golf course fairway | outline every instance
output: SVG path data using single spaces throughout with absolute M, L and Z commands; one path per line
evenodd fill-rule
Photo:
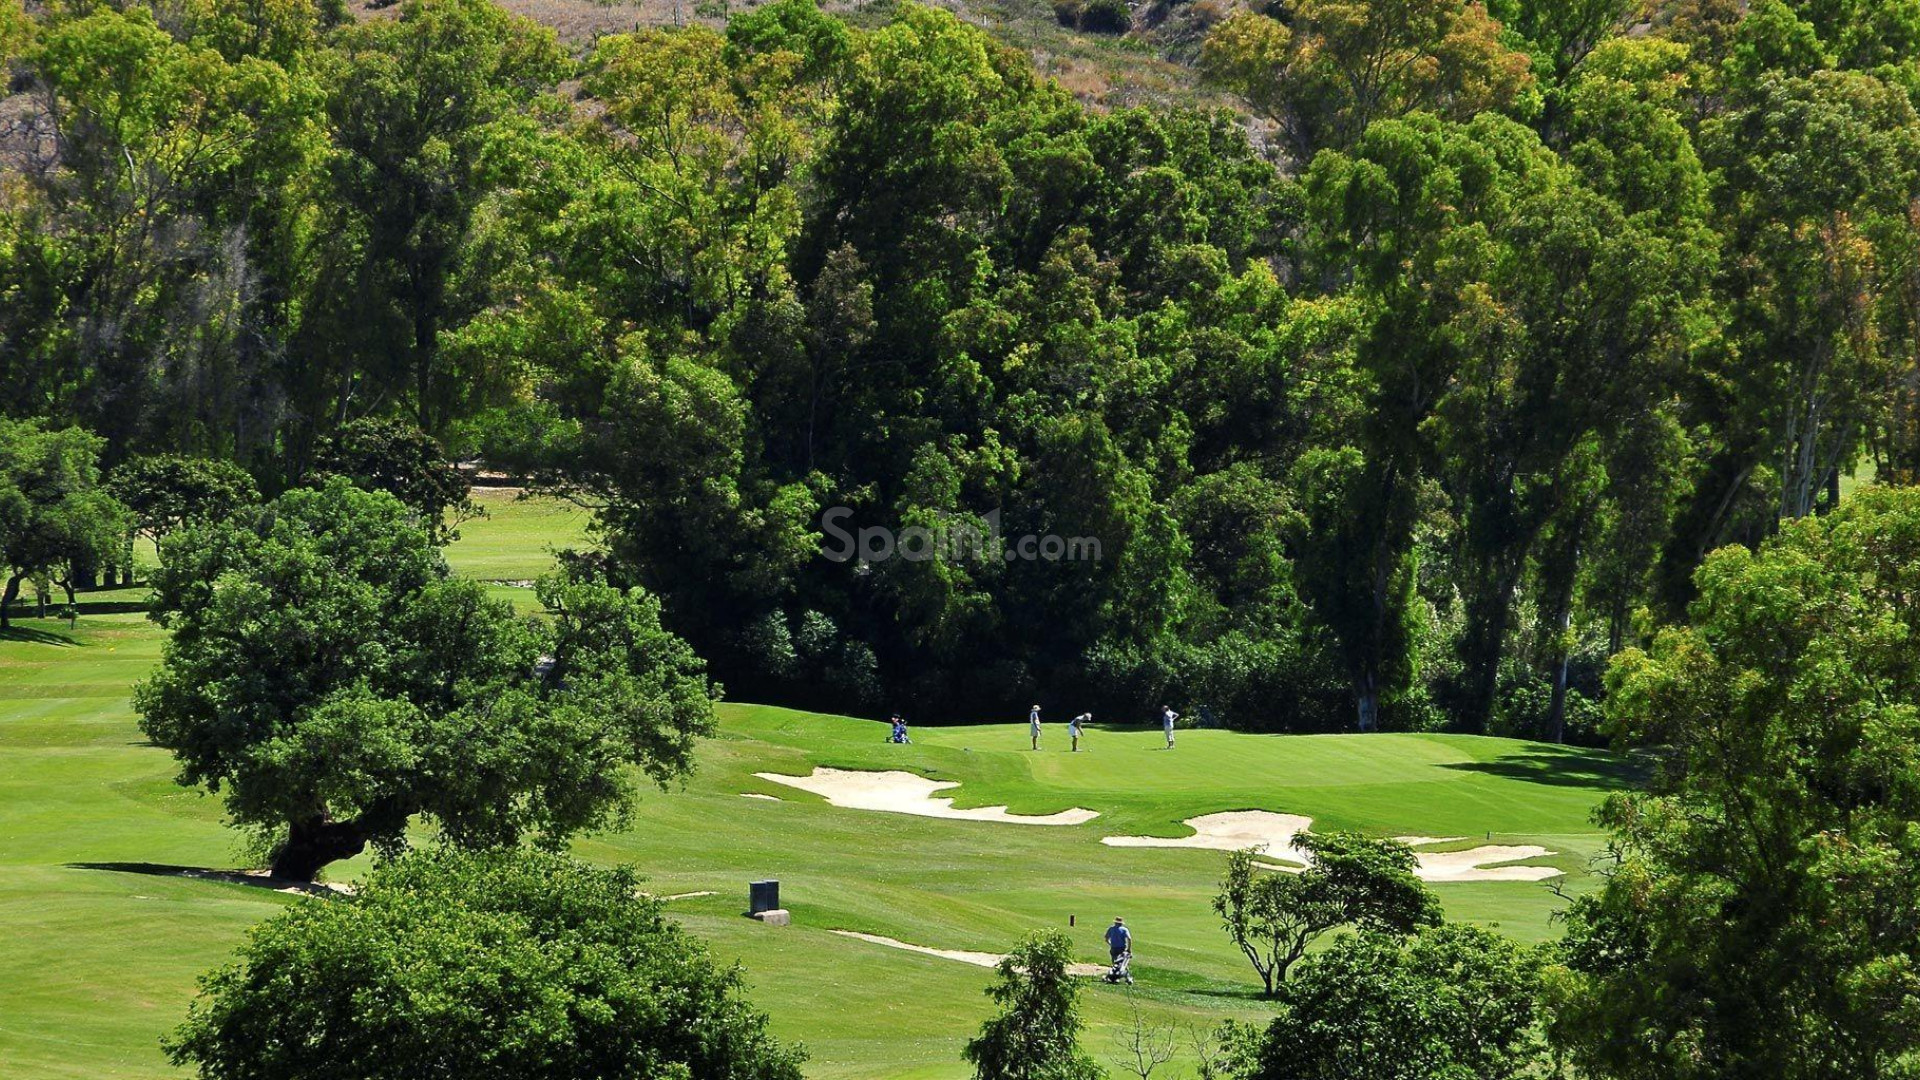
M 1250 969 L 1222 932 L 1209 904 L 1226 856 L 1218 850 L 1103 845 L 1103 836 L 1188 836 L 1187 818 L 1250 809 L 1311 817 L 1313 829 L 1459 839 L 1421 849 L 1443 851 L 1487 845 L 1542 847 L 1554 854 L 1521 861 L 1563 872 L 1545 881 L 1435 882 L 1449 918 L 1485 923 L 1528 942 L 1549 939 L 1565 896 L 1593 887 L 1590 867 L 1605 840 L 1588 818 L 1598 801 L 1631 781 L 1626 764 L 1611 755 L 1501 739 L 1419 734 L 1268 736 L 1184 729 L 1172 751 L 1145 716 L 1092 728 L 1080 753 L 1067 753 L 1064 725 L 1049 723 L 1041 752 L 1029 750 L 1025 721 L 913 730 L 914 746 L 889 745 L 884 722 L 727 702 L 685 788 L 646 791 L 630 827 L 577 842 L 582 857 L 636 864 L 679 920 L 744 969 L 753 1000 L 772 1015 L 777 1034 L 807 1046 L 810 1077 L 966 1077 L 959 1049 L 988 1013 L 988 969 L 833 932 L 851 931 L 933 949 L 1002 953 L 1034 928 L 1068 928 L 1078 961 L 1103 962 L 1102 929 L 1122 915 L 1136 934 L 1134 991 L 1089 981 L 1087 1050 L 1103 1061 L 1133 1011 L 1203 1029 L 1228 1016 L 1255 1021 L 1266 1013 Z M 157 660 L 163 633 L 131 607 L 140 590 L 91 595 L 78 622 L 23 620 L 0 644 L 0 1054 L 0 1076 L 142 1077 L 175 1075 L 158 1040 L 179 1022 L 200 974 L 222 963 L 249 925 L 302 898 L 251 884 L 189 875 L 253 865 L 242 836 L 224 825 L 217 799 L 174 785 L 172 760 L 143 740 L 127 692 Z M 1091 821 L 1043 827 L 842 807 L 761 773 L 804 778 L 818 768 L 904 772 L 956 785 L 936 792 L 959 808 L 1004 806 L 1012 816 L 1093 810 Z M 454 565 L 514 590 L 564 538 L 514 524 L 520 503 L 503 502 L 492 519 L 467 526 L 486 566 Z M 793 925 L 773 928 L 743 917 L 749 880 L 778 878 Z M 368 867 L 365 857 L 330 867 L 326 880 L 348 883 Z M 579 524 L 548 505 L 545 521 Z

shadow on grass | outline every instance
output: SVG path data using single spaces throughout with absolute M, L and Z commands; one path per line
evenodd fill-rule
M 1207 999 L 1237 1002 L 1250 1005 L 1268 1005 L 1276 1000 L 1267 996 L 1257 983 L 1241 985 L 1210 983 L 1205 985 L 1187 986 L 1176 985 L 1173 989 L 1182 996 L 1203 1001 Z
M 330 896 L 348 894 L 352 890 L 345 886 L 302 882 L 270 877 L 264 874 L 144 862 L 78 862 L 66 864 L 67 868 L 85 870 L 195 879 L 265 889 L 287 894 Z
M 17 641 L 38 644 L 70 647 L 79 645 L 77 640 L 67 634 L 16 625 L 0 631 L 0 641 Z
M 1444 768 L 1473 772 L 1546 785 L 1620 790 L 1643 786 L 1650 772 L 1645 763 L 1603 751 L 1577 748 L 1540 749 L 1508 755 L 1489 761 L 1447 763 Z
M 77 600 L 73 607 L 80 616 L 112 614 L 143 613 L 149 611 L 152 606 L 145 598 L 136 600 Z

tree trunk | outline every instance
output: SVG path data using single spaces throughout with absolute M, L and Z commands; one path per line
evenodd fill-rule
M 18 597 L 22 575 L 16 574 L 8 578 L 3 594 L 0 594 L 0 630 L 10 629 L 12 608 Z
M 1565 713 L 1569 674 L 1570 658 L 1568 649 L 1560 648 L 1554 665 L 1550 708 L 1548 720 L 1549 740 L 1556 744 L 1564 743 Z M 1563 634 L 1569 624 L 1570 613 L 1562 613 L 1561 627 Z
M 364 850 L 367 838 L 356 822 L 332 822 L 322 816 L 291 823 L 288 837 L 275 852 L 270 872 L 272 877 L 302 882 L 312 882 L 322 868 L 333 862 L 352 857 Z
M 1379 692 L 1377 674 L 1369 670 L 1356 679 L 1353 689 L 1356 701 L 1358 730 L 1362 732 L 1371 732 L 1377 730 L 1379 710 Z
M 1562 528 L 1552 533 L 1540 557 L 1543 625 L 1550 635 L 1551 646 L 1547 656 L 1552 686 L 1546 736 L 1556 744 L 1564 742 L 1565 712 L 1569 675 L 1571 646 L 1570 631 L 1581 552 L 1581 539 L 1586 531 L 1593 506 L 1592 501 L 1583 501 L 1575 507 Z
M 1485 568 L 1491 580 L 1485 588 L 1470 593 L 1466 605 L 1468 624 L 1460 646 L 1465 682 L 1460 714 L 1471 732 L 1485 734 L 1493 713 L 1514 599 L 1518 587 L 1519 567 L 1517 563 Z

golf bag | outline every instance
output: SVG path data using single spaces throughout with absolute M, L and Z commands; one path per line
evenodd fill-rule
M 1122 953 L 1114 959 L 1110 969 L 1103 978 L 1109 983 L 1125 983 L 1131 986 L 1134 981 L 1130 973 L 1131 951 Z

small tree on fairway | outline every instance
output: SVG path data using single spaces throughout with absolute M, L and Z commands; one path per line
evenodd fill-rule
M 155 619 L 172 632 L 156 672 L 134 692 L 144 731 L 181 761 L 180 782 L 221 792 L 234 822 L 282 837 L 272 868 L 276 876 L 310 881 L 324 865 L 373 845 L 398 850 L 410 819 L 425 814 L 454 842 L 471 845 L 510 843 L 531 832 L 551 839 L 620 822 L 629 806 L 634 765 L 662 784 L 688 770 L 694 737 L 711 729 L 713 693 L 691 648 L 660 626 L 657 601 L 589 581 L 554 576 L 539 587 L 552 619 L 522 619 L 475 582 L 453 579 L 419 521 L 389 494 L 364 492 L 337 478 L 318 490 L 297 489 L 231 520 L 183 529 L 166 541 L 157 578 Z
M 1172 1023 L 1157 1023 L 1149 1019 L 1141 1008 L 1136 990 L 1129 985 L 1127 992 L 1129 1015 L 1127 1021 L 1113 1032 L 1113 1047 L 1109 1059 L 1118 1069 L 1141 1080 L 1151 1080 L 1153 1073 L 1174 1057 L 1179 1031 Z
M 249 473 L 232 462 L 175 455 L 158 455 L 131 459 L 113 470 L 108 482 L 109 489 L 132 513 L 136 530 L 160 544 L 170 532 L 189 523 L 221 520 L 258 501 L 260 495 Z
M 107 561 L 121 554 L 128 540 L 127 511 L 102 487 L 98 462 L 105 441 L 76 427 L 48 431 L 36 421 L 0 420 L 0 568 L 5 574 L 4 590 L 0 592 L 0 630 L 8 626 L 11 608 L 26 580 L 40 582 L 43 607 L 46 587 L 56 580 L 70 583 L 73 565 Z
M 717 969 L 699 944 L 662 915 L 659 903 L 637 896 L 638 880 L 631 870 L 592 868 L 560 855 L 501 849 L 481 853 L 419 852 L 381 868 L 352 898 L 305 898 L 250 932 L 235 963 L 202 979 L 202 994 L 166 1047 L 176 1065 L 195 1067 L 204 1080 L 417 1080 L 426 1076 L 467 1080 L 572 1080 L 596 1077 L 798 1080 L 801 1055 L 768 1037 L 765 1017 L 744 1000 L 738 971 Z
M 997 982 L 986 992 L 1002 1010 L 983 1024 L 980 1034 L 966 1045 L 963 1056 L 974 1065 L 977 1080 L 1099 1080 L 1101 1068 L 1078 1047 L 1081 1024 L 1077 1001 L 1079 988 L 1069 973 L 1070 945 L 1064 933 L 1050 931 L 1031 935 L 999 964 Z
M 1298 873 L 1260 870 L 1256 848 L 1232 853 L 1214 907 L 1231 939 L 1249 960 L 1271 997 L 1315 939 L 1339 926 L 1351 924 L 1370 930 L 1402 934 L 1440 923 L 1439 902 L 1414 874 L 1415 858 L 1404 844 L 1337 832 L 1325 835 L 1300 834 L 1293 845 L 1311 857 L 1312 865 Z

